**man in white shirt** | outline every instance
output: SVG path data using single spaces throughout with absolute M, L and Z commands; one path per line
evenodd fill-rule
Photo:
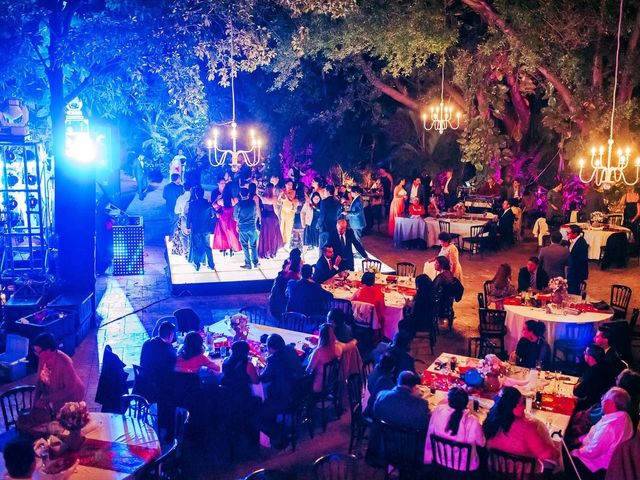
M 570 453 L 582 480 L 599 479 L 604 479 L 609 464 L 614 451 L 619 444 L 631 438 L 633 434 L 633 427 L 632 422 L 627 412 L 631 401 L 629 394 L 623 389 L 619 387 L 612 387 L 603 397 L 601 403 L 604 415 L 589 431 L 583 439 L 580 447 Z
M 182 149 L 179 149 L 177 155 L 175 155 L 170 163 L 169 178 L 171 178 L 171 175 L 175 173 L 180 175 L 181 181 L 183 181 L 183 166 L 186 161 L 186 157 L 184 154 Z

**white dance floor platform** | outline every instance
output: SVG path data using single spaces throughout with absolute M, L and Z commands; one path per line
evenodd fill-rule
M 171 255 L 172 246 L 170 237 L 165 237 L 165 241 L 169 270 L 168 275 L 173 294 L 178 294 L 186 291 L 193 294 L 236 294 L 266 292 L 270 291 L 273 282 L 289 254 L 284 248 L 280 250 L 276 258 L 272 259 L 260 259 L 259 267 L 246 270 L 240 267 L 244 264 L 244 252 L 237 252 L 232 256 L 224 255 L 219 251 L 213 251 L 215 270 L 210 270 L 203 264 L 198 272 L 183 256 Z M 315 264 L 319 257 L 319 248 L 314 248 L 308 251 L 305 246 L 303 254 L 304 263 Z M 382 273 L 393 273 L 394 269 L 383 263 L 382 268 Z M 361 270 L 361 259 L 356 256 L 355 267 L 357 271 Z M 377 259 L 374 255 L 369 254 L 369 258 Z

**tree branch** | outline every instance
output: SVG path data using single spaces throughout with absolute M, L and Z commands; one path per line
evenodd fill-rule
M 364 75 L 373 86 L 381 92 L 385 94 L 414 111 L 421 112 L 423 107 L 416 101 L 407 95 L 402 93 L 395 88 L 382 81 L 375 73 L 369 63 L 360 56 L 355 58 L 356 64 L 360 67 Z
M 640 42 L 640 7 L 637 12 L 629 41 L 627 47 L 623 63 L 623 69 L 620 78 L 620 85 L 617 102 L 623 103 L 630 99 L 634 87 L 633 82 L 635 70 L 637 66 L 635 62 L 637 55 L 637 49 Z
M 118 63 L 119 58 L 113 58 L 101 67 L 99 68 L 96 67 L 91 69 L 90 73 L 68 94 L 64 98 L 64 104 L 66 105 L 80 94 L 94 79 L 107 71 Z
M 506 80 L 509 87 L 510 96 L 517 118 L 517 123 L 516 128 L 520 131 L 512 136 L 519 144 L 524 134 L 528 132 L 530 124 L 530 118 L 531 114 L 529 108 L 526 104 L 518 88 L 517 80 L 515 75 L 511 73 L 506 73 Z
M 66 5 L 62 11 L 63 17 L 63 30 L 64 34 L 68 33 L 72 19 L 75 14 L 82 3 L 83 0 L 69 0 Z
M 34 39 L 30 39 L 29 41 L 37 55 L 40 62 L 44 68 L 46 73 L 47 70 L 48 72 L 49 66 L 43 56 L 39 49 L 33 40 Z

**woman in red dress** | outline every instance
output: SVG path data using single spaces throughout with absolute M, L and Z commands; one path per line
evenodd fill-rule
M 233 206 L 237 203 L 237 199 L 232 197 L 232 190 L 230 185 L 226 185 L 223 190 L 221 198 L 213 206 L 216 211 L 217 220 L 212 245 L 213 249 L 225 252 L 229 250 L 231 254 L 242 250 L 239 240 L 236 222 L 233 217 Z

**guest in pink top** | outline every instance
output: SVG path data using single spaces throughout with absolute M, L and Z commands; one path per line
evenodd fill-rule
M 361 283 L 361 287 L 357 290 L 352 299 L 354 301 L 358 301 L 373 304 L 375 307 L 378 319 L 382 325 L 384 319 L 385 305 L 384 293 L 382 292 L 381 287 L 375 284 L 375 274 L 371 272 L 365 272 L 362 277 Z
M 325 323 L 320 327 L 319 334 L 319 340 L 318 345 L 310 355 L 309 361 L 307 369 L 307 373 L 314 373 L 313 391 L 317 393 L 322 391 L 323 383 L 323 376 L 324 366 L 339 357 L 339 351 L 336 344 L 336 337 L 331 324 Z
M 558 459 L 560 451 L 554 444 L 545 426 L 540 422 L 525 415 L 525 399 L 515 387 L 504 387 L 490 411 L 483 425 L 483 429 L 489 449 L 495 449 L 516 455 L 535 458 L 543 464 L 555 463 Z
M 197 373 L 203 366 L 217 374 L 221 371 L 220 366 L 211 360 L 205 353 L 204 342 L 199 333 L 192 331 L 185 336 L 184 342 L 178 353 L 177 359 L 175 367 L 175 371 L 181 373 Z

